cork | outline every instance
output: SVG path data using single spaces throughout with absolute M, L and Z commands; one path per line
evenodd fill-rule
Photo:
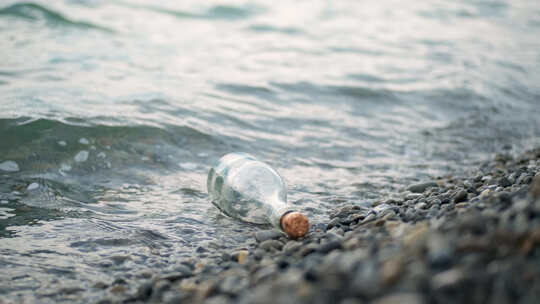
M 304 215 L 298 212 L 291 212 L 284 215 L 281 220 L 281 225 L 286 234 L 291 238 L 294 239 L 304 236 L 309 230 L 310 225 L 308 218 Z

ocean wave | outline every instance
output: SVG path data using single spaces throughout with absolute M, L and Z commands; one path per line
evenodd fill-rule
M 218 5 L 212 6 L 200 12 L 196 12 L 165 8 L 156 6 L 144 5 L 140 5 L 124 2 L 121 4 L 126 7 L 141 9 L 171 16 L 182 19 L 201 19 L 224 20 L 240 20 L 249 18 L 260 13 L 262 9 L 261 7 L 249 5 L 242 6 L 226 5 Z
M 65 16 L 60 12 L 48 8 L 36 3 L 18 3 L 0 9 L 0 16 L 7 16 L 12 18 L 16 18 L 33 22 L 40 21 L 44 21 L 51 26 L 74 27 L 81 29 L 91 29 L 109 32 L 113 32 L 113 30 L 103 26 L 84 21 L 75 21 Z

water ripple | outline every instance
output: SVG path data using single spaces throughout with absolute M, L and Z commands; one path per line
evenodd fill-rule
M 44 21 L 50 26 L 73 27 L 84 29 L 92 29 L 104 31 L 112 33 L 114 31 L 106 27 L 83 21 L 74 21 L 66 17 L 61 13 L 50 9 L 37 3 L 17 3 L 0 9 L 0 16 L 8 16 L 34 22 L 39 21 Z

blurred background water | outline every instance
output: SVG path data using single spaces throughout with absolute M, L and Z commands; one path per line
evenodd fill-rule
M 516 153 L 540 144 L 540 6 L 533 0 L 388 1 L 360 1 L 130 1 L 66 0 L 62 1 L 0 1 L 0 292 L 6 300 L 55 301 L 60 294 L 84 302 L 104 296 L 98 282 L 139 280 L 147 271 L 166 270 L 172 262 L 195 257 L 208 257 L 253 241 L 250 233 L 262 228 L 234 221 L 220 214 L 208 201 L 205 186 L 207 170 L 221 155 L 233 151 L 246 151 L 271 164 L 282 174 L 289 186 L 289 201 L 308 214 L 316 224 L 324 222 L 330 209 L 344 203 L 368 204 L 398 191 L 411 182 L 464 171 L 499 150 Z

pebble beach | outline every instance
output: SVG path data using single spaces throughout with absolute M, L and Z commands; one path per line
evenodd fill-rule
M 391 198 L 373 203 L 370 208 L 360 202 L 344 205 L 331 211 L 328 222 L 314 224 L 308 235 L 298 240 L 291 240 L 279 231 L 262 229 L 250 235 L 251 242 L 234 250 L 226 251 L 204 262 L 195 260 L 175 261 L 174 270 L 164 273 L 157 269 L 129 295 L 122 294 L 127 288 L 121 280 L 100 286 L 115 295 L 98 303 L 209 303 L 216 304 L 239 303 L 335 303 L 346 304 L 369 303 L 384 304 L 459 303 L 537 303 L 540 293 L 540 149 L 534 149 L 514 158 L 509 155 L 497 154 L 491 160 L 462 176 L 447 176 L 411 185 Z

